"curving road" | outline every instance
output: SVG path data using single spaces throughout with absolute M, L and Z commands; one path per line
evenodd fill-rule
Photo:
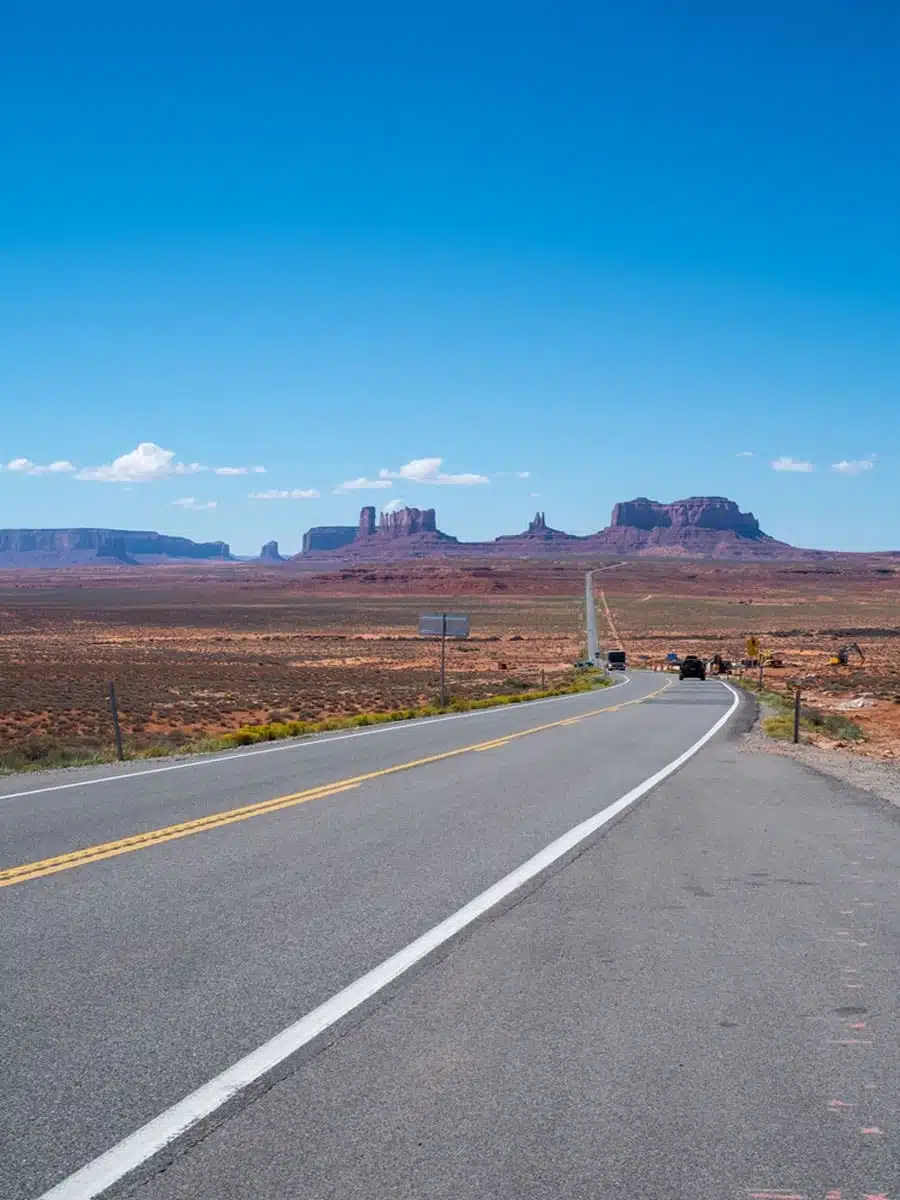
M 126 767 L 4 780 L 0 795 L 0 932 L 3 968 L 0 1043 L 6 1103 L 0 1115 L 0 1195 L 15 1200 L 82 1198 L 132 1189 L 141 1199 L 306 1197 L 664 1197 L 858 1200 L 897 1192 L 899 866 L 897 810 L 799 769 L 792 761 L 744 754 L 734 738 L 747 719 L 727 687 L 639 673 L 613 690 L 449 718 L 391 726 L 141 770 Z

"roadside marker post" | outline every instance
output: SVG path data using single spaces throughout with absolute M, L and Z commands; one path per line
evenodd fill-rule
M 109 681 L 109 701 L 113 724 L 115 742 L 116 758 L 120 761 L 124 761 L 124 753 L 123 744 L 118 712 L 115 685 L 113 681 Z
M 799 685 L 795 687 L 794 702 L 793 731 L 793 744 L 799 744 L 800 736 L 801 700 L 801 689 Z

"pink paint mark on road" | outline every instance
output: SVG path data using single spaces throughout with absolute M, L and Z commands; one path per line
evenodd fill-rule
M 842 1192 L 838 1189 L 834 1189 L 826 1192 L 825 1200 L 842 1200 Z
M 846 1038 L 848 1039 L 829 1039 L 827 1043 L 831 1045 L 849 1046 L 853 1045 L 868 1046 L 873 1045 L 873 1041 L 870 1039 Z
M 795 1192 L 782 1190 L 766 1190 L 762 1191 L 754 1191 L 749 1193 L 750 1200 L 807 1200 L 807 1195 Z
M 879 1192 L 880 1193 L 867 1193 L 864 1198 L 864 1200 L 889 1200 L 887 1194 Z
M 842 938 L 851 936 L 851 931 L 847 930 L 836 930 L 836 936 Z
M 883 1136 L 883 1130 L 876 1126 L 871 1126 L 869 1127 L 862 1127 L 861 1134 L 869 1136 Z
M 849 974 L 857 974 L 859 968 L 847 966 L 841 968 L 843 972 Z
M 860 948 L 865 948 L 870 944 L 865 941 L 855 941 L 855 945 Z
M 856 1106 L 851 1103 L 845 1102 L 836 1098 L 829 1102 L 828 1107 L 831 1111 L 840 1112 Z
M 861 1030 L 866 1028 L 866 1023 L 862 1021 L 857 1022 L 849 1023 L 848 1027 L 852 1030 Z
M 855 989 L 858 990 L 863 988 L 863 985 L 861 983 L 849 982 L 845 982 L 844 987 L 851 990 Z

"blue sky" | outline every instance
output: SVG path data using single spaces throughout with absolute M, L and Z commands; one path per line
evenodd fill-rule
M 537 507 L 556 525 L 582 534 L 604 526 L 617 499 L 723 493 L 756 512 L 767 532 L 799 544 L 850 549 L 900 548 L 896 479 L 900 447 L 900 161 L 895 148 L 900 106 L 900 7 L 889 3 L 607 4 L 306 5 L 159 3 L 152 7 L 13 3 L 0 48 L 0 462 L 0 526 L 133 526 L 228 542 L 246 554 L 271 537 L 293 552 L 310 524 L 354 523 L 361 503 L 435 506 L 443 529 L 472 540 L 521 529 Z

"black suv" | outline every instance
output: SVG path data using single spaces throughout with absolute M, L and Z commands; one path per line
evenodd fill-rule
M 680 681 L 689 678 L 696 678 L 704 681 L 706 677 L 706 668 L 704 663 L 698 656 L 688 655 L 682 661 L 680 667 Z

